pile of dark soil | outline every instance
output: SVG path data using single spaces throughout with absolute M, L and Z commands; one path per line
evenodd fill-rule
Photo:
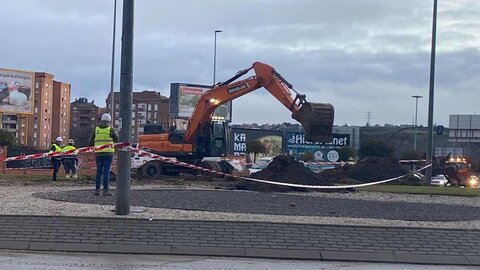
M 361 182 L 372 182 L 400 176 L 409 173 L 399 164 L 398 159 L 390 158 L 369 157 L 357 162 L 355 165 L 348 165 L 332 170 L 325 170 L 318 175 L 321 177 L 327 179 L 331 182 L 338 182 L 347 179 L 352 179 Z
M 294 159 L 293 157 L 280 155 L 274 158 L 270 164 L 264 169 L 249 176 L 252 178 L 275 181 L 276 182 L 289 183 L 307 185 L 329 185 L 329 182 L 320 177 L 302 164 Z M 261 183 L 250 181 L 244 181 L 236 185 L 236 189 L 262 191 L 305 191 L 308 189 L 302 188 L 296 188 L 274 185 Z

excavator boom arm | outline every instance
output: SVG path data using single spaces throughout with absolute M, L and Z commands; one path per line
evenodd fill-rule
M 269 65 L 255 61 L 251 68 L 240 71 L 235 76 L 223 83 L 218 84 L 208 91 L 204 93 L 197 102 L 184 137 L 185 142 L 192 143 L 196 134 L 201 127 L 209 122 L 212 115 L 219 106 L 258 89 L 263 87 L 268 91 L 288 109 L 292 112 L 292 117 L 301 123 L 306 132 L 307 138 L 314 139 L 311 141 L 324 141 L 326 137 L 331 137 L 331 128 L 333 124 L 333 108 L 330 104 L 312 103 L 306 102 L 304 95 L 297 94 L 293 97 L 290 89 L 296 92 L 291 84 L 289 83 Z M 254 69 L 256 75 L 240 81 L 234 81 L 246 74 L 250 69 Z M 314 136 L 308 136 L 313 133 Z M 312 127 L 316 129 L 312 131 Z M 317 130 L 321 130 L 319 134 Z

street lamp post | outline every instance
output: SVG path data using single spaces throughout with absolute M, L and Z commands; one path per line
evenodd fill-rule
M 112 50 L 111 69 L 110 90 L 110 110 L 109 110 L 111 117 L 111 121 L 113 127 L 114 125 L 114 119 L 115 115 L 114 110 L 114 77 L 115 57 L 115 44 L 116 24 L 116 14 L 117 0 L 114 0 L 114 4 L 113 25 L 113 29 L 112 46 Z
M 429 93 L 428 125 L 427 145 L 426 154 L 426 160 L 428 164 L 432 164 L 433 148 L 433 118 L 434 96 L 435 58 L 436 50 L 436 36 L 437 14 L 437 0 L 433 0 L 433 11 L 432 34 L 430 68 Z M 432 165 L 426 169 L 426 180 L 427 184 L 431 184 L 432 169 Z
M 213 75 L 213 85 L 215 85 L 216 79 L 215 80 L 216 72 L 216 45 L 217 33 L 220 33 L 224 31 L 220 30 L 215 30 L 214 33 L 214 58 Z
M 417 95 L 413 95 L 415 96 L 411 96 L 416 100 L 415 119 L 415 124 L 414 141 L 414 149 L 416 152 L 417 148 L 417 122 L 418 106 L 418 100 L 419 98 L 423 98 L 423 96 Z

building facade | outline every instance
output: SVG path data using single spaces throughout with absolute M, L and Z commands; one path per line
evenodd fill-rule
M 61 82 L 53 81 L 53 97 L 52 104 L 54 105 L 52 108 L 52 130 L 51 137 L 55 138 L 58 136 L 68 140 L 70 137 L 70 88 L 71 88 L 70 84 Z
M 27 147 L 37 149 L 49 149 L 51 142 L 58 136 L 68 140 L 70 119 L 69 114 L 70 84 L 55 81 L 53 75 L 45 72 L 35 72 L 35 78 L 33 94 L 34 95 L 33 114 L 10 114 L 4 113 L 2 117 L 2 127 L 16 136 L 18 146 Z
M 150 123 L 154 123 L 164 125 L 164 127 L 168 127 L 169 98 L 161 95 L 160 92 L 147 90 L 140 92 L 133 92 L 132 113 L 132 140 L 137 141 L 139 135 L 143 134 L 145 124 Z M 113 110 L 110 107 L 110 93 L 106 100 L 106 107 L 109 111 L 113 111 L 112 116 L 113 127 L 117 130 L 121 129 L 122 125 L 122 120 L 120 116 L 120 92 L 114 92 L 114 106 Z
M 34 108 L 33 115 L 28 115 L 28 128 L 26 128 L 28 135 L 28 141 L 27 145 L 39 149 L 48 149 L 52 141 L 52 136 L 53 100 L 53 91 L 54 77 L 52 74 L 41 72 L 35 72 L 34 99 Z
M 71 134 L 70 138 L 74 139 L 75 143 L 77 147 L 83 147 L 89 145 L 89 139 L 92 132 L 95 127 L 99 108 L 95 105 L 93 101 L 89 102 L 87 98 L 79 98 L 70 104 L 70 134 Z

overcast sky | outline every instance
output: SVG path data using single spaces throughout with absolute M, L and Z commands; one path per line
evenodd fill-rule
M 430 55 L 433 0 L 250 0 L 240 1 L 210 0 L 198 1 L 136 0 L 135 5 L 134 70 L 134 91 L 155 90 L 169 97 L 169 87 L 172 82 L 211 84 L 213 79 L 213 61 L 214 29 L 220 29 L 224 32 L 217 35 L 217 81 L 224 81 L 256 61 L 266 62 L 278 71 L 312 102 L 329 102 L 335 106 L 335 125 L 365 125 L 367 112 L 371 112 L 371 124 L 412 124 L 415 113 L 415 101 L 411 95 L 423 95 L 418 108 L 418 123 L 425 126 L 427 122 Z M 3 0 L 1 6 L 3 11 L 1 17 L 0 67 L 53 73 L 56 80 L 72 83 L 72 101 L 79 96 L 94 99 L 97 105 L 103 106 L 110 87 L 110 73 L 113 13 L 113 0 L 42 0 Z M 448 125 L 448 114 L 480 114 L 480 99 L 478 93 L 480 81 L 480 0 L 439 0 L 434 123 Z M 262 88 L 234 101 L 233 123 L 270 123 L 293 122 L 288 111 Z M 119 0 L 117 10 L 117 47 L 115 88 L 118 92 L 120 79 L 121 17 L 123 1 Z

